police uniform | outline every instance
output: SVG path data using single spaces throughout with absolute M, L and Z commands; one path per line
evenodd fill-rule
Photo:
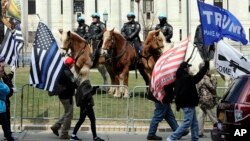
M 87 39 L 87 35 L 89 27 L 86 23 L 85 25 L 85 21 L 83 17 L 79 17 L 77 20 L 78 22 L 78 26 L 76 32 L 76 33 L 82 37 L 82 38 Z
M 85 24 L 81 26 L 78 26 L 77 31 L 76 31 L 78 35 L 79 35 L 83 38 L 86 39 L 87 37 L 87 35 L 86 35 L 88 31 L 89 27 L 89 26 Z
M 105 24 L 98 19 L 100 19 L 100 15 L 98 13 L 94 13 L 93 15 L 92 13 L 92 18 L 97 18 L 97 22 L 92 22 L 89 28 L 87 36 L 88 40 L 91 40 L 92 41 L 93 49 L 93 65 L 94 67 L 97 62 L 97 59 L 100 54 L 100 50 L 102 43 L 102 38 L 105 31 Z
M 155 30 L 156 30 L 160 29 L 163 34 L 164 35 L 167 42 L 170 43 L 171 43 L 171 39 L 173 35 L 173 28 L 169 23 L 168 25 L 167 18 L 165 15 L 161 14 L 158 18 L 160 22 L 160 23 L 156 25 Z
M 141 41 L 139 35 L 139 33 L 141 29 L 140 24 L 138 22 L 134 21 L 135 15 L 133 13 L 129 13 L 127 16 L 128 18 L 132 18 L 132 20 L 124 24 L 121 30 L 121 33 L 127 41 L 129 41 L 135 48 L 137 52 L 137 54 L 140 54 L 142 49 L 141 45 Z

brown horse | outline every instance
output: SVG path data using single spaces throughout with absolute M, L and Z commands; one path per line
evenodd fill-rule
M 75 78 L 79 78 L 78 79 L 80 83 L 87 79 L 89 79 L 89 71 L 92 65 L 92 52 L 93 52 L 91 47 L 90 44 L 78 35 L 76 33 L 68 31 L 69 32 L 63 32 L 62 30 L 58 31 L 62 34 L 61 39 L 63 45 L 62 49 L 68 51 L 70 48 L 71 52 L 71 58 L 72 56 L 75 60 L 75 62 L 73 68 L 71 69 L 74 74 Z
M 103 40 L 101 55 L 106 57 L 105 60 L 105 64 L 108 71 L 110 75 L 112 85 L 118 85 L 121 87 L 111 88 L 110 89 L 109 93 L 114 95 L 116 97 L 121 97 L 123 94 L 123 97 L 129 97 L 127 88 L 124 89 L 124 85 L 128 87 L 128 82 L 129 70 L 133 70 L 137 67 L 141 74 L 141 75 L 145 77 L 146 75 L 143 69 L 143 65 L 138 64 L 137 58 L 137 54 L 135 48 L 128 42 L 126 40 L 120 33 L 116 32 L 115 32 L 113 28 L 111 31 L 107 31 L 104 33 Z
M 171 45 L 166 43 L 165 37 L 164 37 L 163 33 L 159 30 L 153 30 L 148 33 L 147 37 L 144 42 L 144 46 L 142 52 L 142 62 L 144 66 L 144 69 L 147 75 L 148 81 L 150 81 L 152 72 L 155 64 L 156 62 L 162 54 L 163 52 L 167 51 L 170 47 Z
M 87 70 L 88 72 L 90 68 L 97 67 L 98 70 L 101 74 L 103 78 L 104 82 L 104 84 L 108 84 L 108 73 L 104 65 L 98 62 L 104 62 L 104 61 L 103 57 L 99 57 L 96 66 L 92 66 L 93 64 L 92 58 L 93 53 L 93 49 L 91 45 L 85 40 L 77 34 L 73 32 L 67 31 L 69 32 L 64 32 L 61 30 L 60 32 L 62 36 L 61 35 L 61 40 L 63 44 L 63 49 L 67 51 L 70 49 L 71 53 L 71 56 L 76 60 L 75 67 L 75 73 L 80 75 L 77 77 L 84 77 L 81 79 L 85 80 L 89 75 L 89 71 L 87 74 Z M 105 86 L 103 90 L 105 90 L 108 88 L 106 87 Z

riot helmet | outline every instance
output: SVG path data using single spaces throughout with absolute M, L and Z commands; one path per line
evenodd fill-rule
M 165 14 L 161 13 L 158 18 L 160 22 L 160 24 L 162 24 L 166 23 L 167 20 L 167 16 Z

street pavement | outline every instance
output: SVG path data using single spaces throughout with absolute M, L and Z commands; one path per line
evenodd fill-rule
M 21 132 L 16 132 L 15 131 L 14 136 L 16 136 L 18 141 L 62 141 L 59 137 L 55 136 L 50 130 L 26 130 Z M 146 137 L 147 135 L 148 134 L 144 132 L 136 133 L 132 133 L 114 132 L 108 131 L 110 132 L 98 132 L 98 136 L 104 139 L 106 140 L 104 141 L 147 141 Z M 93 141 L 91 132 L 87 131 L 79 131 L 77 135 L 83 141 Z M 200 137 L 200 141 L 211 141 L 210 134 L 211 133 L 207 132 L 205 133 L 205 137 L 201 138 Z M 163 137 L 163 141 L 167 139 L 165 138 L 171 134 L 171 132 L 161 132 L 156 134 Z M 190 141 L 191 139 L 190 133 L 189 135 L 188 135 L 184 137 L 180 140 L 178 141 Z M 1 129 L 0 131 L 0 137 L 1 141 L 3 140 L 3 133 Z

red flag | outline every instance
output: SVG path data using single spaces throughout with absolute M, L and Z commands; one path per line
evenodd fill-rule
M 156 99 L 162 102 L 162 100 L 166 94 L 164 90 L 164 86 L 168 85 L 174 82 L 175 80 L 175 78 L 176 72 L 182 62 L 184 61 L 186 52 L 188 45 L 189 40 L 187 38 L 179 42 L 175 43 L 174 47 L 168 50 L 164 53 L 161 56 L 157 61 L 154 67 L 152 74 L 150 89 Z

